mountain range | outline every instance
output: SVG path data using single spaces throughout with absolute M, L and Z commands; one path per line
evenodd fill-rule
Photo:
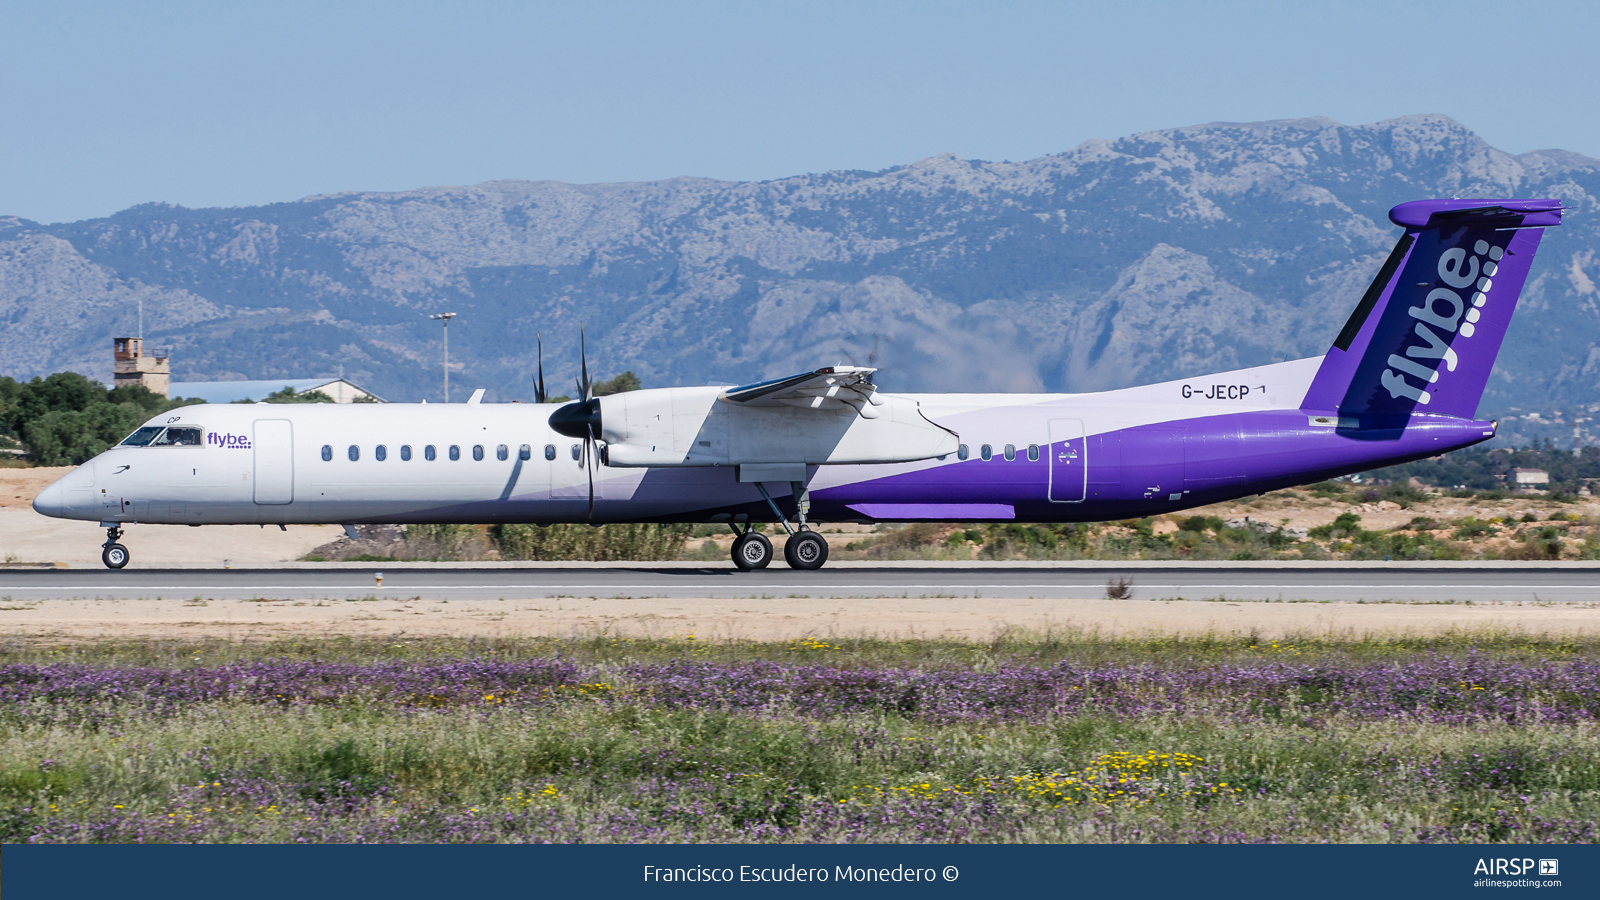
M 109 381 L 112 337 L 136 333 L 141 300 L 147 343 L 172 346 L 175 380 L 286 379 L 339 373 L 390 400 L 440 399 L 441 328 L 426 315 L 451 310 L 452 391 L 489 388 L 488 400 L 531 399 L 536 335 L 543 335 L 546 371 L 557 391 L 570 391 L 583 323 L 592 373 L 605 378 L 631 368 L 648 385 L 744 383 L 835 363 L 877 364 L 884 390 L 1005 391 L 1103 389 L 1323 353 L 1398 236 L 1385 214 L 1397 202 L 1437 196 L 1560 197 L 1570 206 L 1565 225 L 1548 233 L 1480 412 L 1507 422 L 1507 435 L 1590 442 L 1600 381 L 1600 160 L 1557 150 L 1504 154 L 1449 117 L 1419 114 L 1356 127 L 1321 118 L 1192 126 L 1085 143 L 1066 152 L 1023 162 L 984 162 L 945 154 L 880 172 L 838 171 L 753 183 L 694 178 L 598 185 L 510 180 L 391 193 L 349 192 L 257 207 L 196 209 L 151 202 L 99 219 L 49 225 L 0 215 L 0 371 L 18 378 L 68 369 Z

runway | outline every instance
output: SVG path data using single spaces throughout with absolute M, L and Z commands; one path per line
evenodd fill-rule
M 369 567 L 229 569 L 0 570 L 0 597 L 13 600 L 197 598 L 216 599 L 360 599 L 483 600 L 576 597 L 619 598 L 894 598 L 1093 599 L 1105 597 L 1109 578 L 1130 578 L 1133 599 L 1152 600 L 1475 603 L 1600 603 L 1600 567 L 1501 566 L 1473 568 L 1415 565 L 1363 569 L 1340 565 L 1282 568 L 1247 566 L 1096 565 L 1092 567 L 854 566 L 801 572 L 779 567 L 744 573 L 725 566 L 547 567 L 388 567 L 376 562 Z

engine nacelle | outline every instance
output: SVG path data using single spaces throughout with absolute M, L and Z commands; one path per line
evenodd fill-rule
M 812 465 L 896 463 L 927 459 L 955 452 L 960 442 L 956 434 L 924 418 L 915 400 L 880 393 L 871 419 L 850 408 L 831 410 L 718 402 L 724 390 L 715 386 L 642 390 L 600 397 L 602 437 L 607 443 L 602 459 L 606 465 L 620 467 L 723 466 L 768 463 L 802 463 Z

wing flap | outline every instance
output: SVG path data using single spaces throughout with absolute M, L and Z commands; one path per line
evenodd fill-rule
M 725 402 L 754 407 L 785 406 L 831 412 L 842 412 L 848 408 L 865 418 L 877 418 L 879 414 L 876 408 L 885 402 L 876 394 L 876 387 L 870 379 L 876 368 L 848 366 L 834 366 L 783 378 L 731 388 L 723 392 L 719 399 Z

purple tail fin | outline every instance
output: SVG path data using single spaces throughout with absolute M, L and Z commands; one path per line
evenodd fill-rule
M 1302 404 L 1305 410 L 1345 417 L 1396 417 L 1418 412 L 1473 418 L 1545 227 L 1561 224 L 1561 202 L 1545 200 L 1428 200 L 1401 204 L 1390 211 L 1391 220 L 1406 230 L 1328 352 Z

